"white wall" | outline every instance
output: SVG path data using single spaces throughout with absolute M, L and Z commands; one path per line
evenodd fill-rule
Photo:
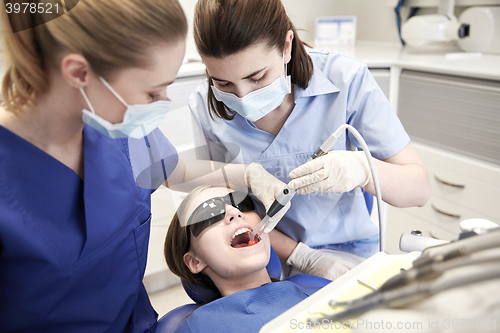
M 312 44 L 314 40 L 315 18 L 318 16 L 357 16 L 357 40 L 399 43 L 394 8 L 387 6 L 387 0 L 282 0 L 288 14 L 294 23 L 297 29 L 303 29 L 303 31 L 298 31 L 299 35 L 304 41 Z M 188 39 L 188 45 L 187 52 L 190 53 L 196 52 L 192 35 L 192 19 L 195 5 L 197 0 L 180 0 L 189 22 L 190 27 Z M 438 8 L 427 8 L 419 11 L 418 14 L 427 14 L 436 12 Z M 403 8 L 401 12 L 401 16 L 404 20 L 408 14 L 408 8 Z M 463 8 L 457 8 L 455 15 L 459 15 Z
M 337 6 L 337 15 L 353 15 L 357 16 L 357 40 L 363 40 L 398 43 L 399 39 L 397 31 L 394 8 L 389 7 L 386 0 L 336 0 Z M 408 11 L 403 11 L 403 15 L 406 17 Z
M 186 15 L 188 23 L 188 32 L 186 50 L 186 56 L 190 58 L 190 55 L 195 54 L 197 53 L 196 48 L 194 43 L 193 32 L 193 24 L 194 8 L 197 1 L 198 0 L 179 0 L 180 3 Z
M 307 1 L 301 0 L 282 0 L 288 14 L 294 23 L 297 29 L 303 29 L 303 31 L 299 31 L 299 35 L 303 40 L 312 44 L 314 40 L 315 19 L 319 16 L 332 16 L 353 15 L 357 16 L 357 40 L 364 40 L 388 42 L 399 42 L 399 40 L 396 29 L 395 17 L 393 8 L 387 6 L 387 0 L 311 0 Z M 187 52 L 195 52 L 194 42 L 192 36 L 192 19 L 196 0 L 180 0 L 184 9 L 190 25 L 188 40 L 188 48 Z M 403 9 L 403 15 L 407 15 L 407 11 Z
M 299 34 L 304 41 L 312 43 L 314 40 L 314 32 L 315 18 L 318 16 L 329 16 L 336 15 L 335 10 L 337 1 L 325 0 L 314 0 L 310 1 L 298 0 L 282 0 L 288 14 L 298 29 L 303 29 L 306 31 L 300 31 Z M 189 27 L 187 48 L 186 53 L 189 55 L 197 51 L 194 44 L 192 25 L 195 5 L 198 0 L 179 0 L 184 10 L 188 20 Z
M 401 43 L 400 42 L 397 30 L 395 11 L 393 7 L 387 6 L 387 0 L 335 0 L 336 15 L 353 15 L 357 16 L 357 40 Z M 432 7 L 428 8 L 422 8 L 417 11 L 416 15 L 420 15 L 433 14 L 437 13 L 437 7 Z M 410 9 L 402 7 L 401 16 L 403 23 L 406 19 Z M 457 7 L 454 14 L 458 17 L 464 9 L 463 7 Z
M 339 15 L 337 9 L 338 6 L 337 1 L 325 0 L 311 0 L 307 1 L 301 0 L 282 0 L 288 14 L 298 31 L 300 38 L 304 41 L 311 44 L 312 47 L 314 40 L 315 20 L 317 16 L 332 16 Z
M 387 0 L 313 0 L 309 1 L 297 0 L 283 0 L 284 5 L 297 28 L 308 30 L 305 32 L 300 32 L 300 36 L 306 41 L 312 43 L 314 40 L 315 17 L 320 16 L 357 16 L 357 40 L 363 40 L 398 43 L 399 40 L 396 27 L 394 9 L 387 6 Z M 403 14 L 406 15 L 407 11 L 403 9 Z

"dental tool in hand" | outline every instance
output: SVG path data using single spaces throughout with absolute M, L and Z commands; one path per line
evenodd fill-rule
M 317 158 L 329 152 L 338 140 L 343 132 L 347 129 L 358 141 L 366 156 L 370 169 L 373 181 L 376 197 L 375 195 L 378 210 L 379 234 L 379 249 L 382 253 L 385 249 L 385 237 L 386 223 L 383 217 L 382 197 L 376 169 L 375 168 L 373 160 L 367 144 L 359 132 L 352 126 L 347 124 L 343 124 L 330 136 L 328 138 L 309 159 L 308 162 Z M 249 245 L 255 242 L 255 234 L 259 237 L 265 230 L 267 234 L 273 229 L 279 221 L 274 223 L 274 225 L 268 228 L 270 218 L 274 216 L 279 211 L 291 200 L 296 193 L 295 190 L 290 189 L 287 185 L 277 197 L 267 212 L 264 218 L 254 230 L 251 235 Z
M 270 218 L 274 216 L 293 198 L 297 191 L 289 188 L 287 184 L 282 190 L 270 207 L 267 211 L 265 216 L 259 224 L 252 232 L 250 238 L 249 245 L 253 245 L 256 241 L 254 240 L 256 235 L 260 241 L 260 236 L 266 229 L 266 233 L 268 233 L 276 227 L 277 222 L 270 228 L 268 228 L 270 222 Z M 340 134 L 346 129 L 344 127 L 340 127 L 336 132 L 329 136 L 327 140 L 318 148 L 308 160 L 307 162 L 315 159 L 329 152 L 333 147 L 339 138 Z

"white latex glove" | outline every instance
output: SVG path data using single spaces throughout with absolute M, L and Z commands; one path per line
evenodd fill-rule
M 353 268 L 353 264 L 331 253 L 313 249 L 300 241 L 288 259 L 287 264 L 296 267 L 306 274 L 322 277 L 333 281 Z
M 253 193 L 264 205 L 267 211 L 286 184 L 275 177 L 267 171 L 260 165 L 256 163 L 251 163 L 245 171 L 244 177 L 246 185 L 251 189 Z M 285 214 L 291 206 L 290 201 L 283 208 L 270 219 L 268 226 L 263 232 L 268 233 L 272 230 Z
M 296 190 L 298 194 L 319 193 L 323 193 L 334 192 L 339 193 L 348 192 L 358 186 L 363 188 L 370 180 L 370 168 L 364 152 L 360 151 L 332 151 L 327 154 L 306 163 L 290 172 L 289 176 L 293 179 L 288 185 L 291 188 Z

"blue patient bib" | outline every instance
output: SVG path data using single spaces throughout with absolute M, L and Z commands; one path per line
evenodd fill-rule
M 176 331 L 176 333 L 199 332 L 258 332 L 262 326 L 320 289 L 320 285 L 307 290 L 291 281 L 283 281 L 279 282 L 268 283 L 260 287 L 252 289 L 240 291 L 218 299 L 196 309 Z

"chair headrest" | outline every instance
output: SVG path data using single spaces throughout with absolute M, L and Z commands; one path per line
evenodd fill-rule
M 205 304 L 215 299 L 219 296 L 211 289 L 186 280 L 181 280 L 182 285 L 184 289 L 188 295 L 192 300 L 198 304 Z M 266 268 L 272 280 L 273 279 L 280 280 L 281 276 L 281 264 L 278 256 L 271 246 L 270 260 Z

